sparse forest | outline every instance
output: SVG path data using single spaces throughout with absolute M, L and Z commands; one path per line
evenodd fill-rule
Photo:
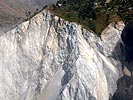
M 59 0 L 56 5 L 52 5 L 51 8 L 52 11 L 57 15 L 71 22 L 76 22 L 80 24 L 85 28 L 89 30 L 91 30 L 99 35 L 101 35 L 100 34 L 108 24 L 112 22 L 116 22 L 122 20 L 126 22 L 127 21 L 133 21 L 133 0 L 109 0 L 111 1 L 107 3 L 106 0 Z

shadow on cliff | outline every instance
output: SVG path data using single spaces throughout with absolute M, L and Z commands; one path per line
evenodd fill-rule
M 117 57 L 119 58 L 115 58 L 115 59 L 120 61 L 122 65 L 122 69 L 123 75 L 122 77 L 118 79 L 117 84 L 117 89 L 113 96 L 110 100 L 132 100 L 133 98 L 133 23 L 128 23 L 125 27 L 123 31 L 122 30 L 121 39 L 123 41 L 119 41 L 116 46 L 113 52 L 112 51 L 112 55 L 113 57 Z

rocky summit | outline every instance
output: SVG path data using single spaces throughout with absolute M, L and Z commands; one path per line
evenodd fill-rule
M 127 54 L 127 48 L 124 40 L 125 38 L 124 34 L 127 26 L 123 21 L 115 22 L 110 23 L 103 31 L 100 36 L 97 35 L 85 29 L 80 25 L 76 23 L 67 21 L 55 15 L 47 9 L 40 9 L 39 12 L 18 24 L 13 27 L 9 28 L 4 32 L 1 27 L 0 35 L 0 95 L 0 100 L 133 100 L 133 78 L 132 61 L 128 61 L 127 59 L 129 52 Z M 40 0 L 32 2 L 28 1 L 33 4 L 31 5 L 37 4 L 41 5 L 38 1 L 43 2 Z M 6 29 L 8 26 L 0 26 Z M 13 23 L 9 23 L 10 26 L 14 25 Z M 27 1 L 25 0 L 22 2 L 24 3 Z M 0 23 L 4 23 L 2 18 L 2 21 Z M 5 0 L 6 2 L 10 1 Z M 0 2 L 0 4 L 4 2 Z

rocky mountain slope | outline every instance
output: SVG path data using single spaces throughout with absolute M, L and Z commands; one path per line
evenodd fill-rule
M 0 95 L 0 100 L 108 100 L 112 97 L 115 92 L 117 88 L 117 82 L 118 78 L 122 76 L 122 66 L 120 58 L 123 58 L 120 46 L 121 40 L 120 35 L 124 27 L 124 22 L 112 23 L 105 29 L 100 37 L 84 29 L 79 25 L 75 23 L 71 23 L 51 14 L 49 11 L 44 10 L 37 15 L 31 19 L 15 27 L 15 28 L 0 36 Z M 124 74 L 129 75 L 131 74 L 127 68 Z

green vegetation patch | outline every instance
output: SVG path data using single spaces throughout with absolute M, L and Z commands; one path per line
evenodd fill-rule
M 113 0 L 110 2 L 105 4 L 106 0 L 59 0 L 57 4 L 50 7 L 51 11 L 56 15 L 63 18 L 64 19 L 71 22 L 75 22 L 80 24 L 85 28 L 94 32 L 98 35 L 103 31 L 108 24 L 112 22 L 116 22 L 121 20 L 126 21 L 133 21 L 133 0 Z

